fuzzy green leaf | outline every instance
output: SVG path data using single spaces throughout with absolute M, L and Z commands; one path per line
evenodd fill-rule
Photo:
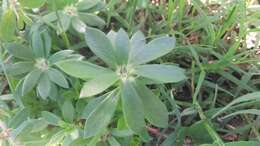
M 78 10 L 81 11 L 85 11 L 96 6 L 100 1 L 101 0 L 83 0 L 79 2 L 78 1 L 77 5 L 76 5 Z
M 97 29 L 93 28 L 87 27 L 85 35 L 85 40 L 87 44 L 91 50 L 92 51 L 100 58 L 109 65 L 114 67 L 116 64 L 116 56 L 114 51 L 115 51 L 112 45 L 112 44 L 105 34 L 101 31 Z
M 69 85 L 65 77 L 59 70 L 52 68 L 50 68 L 47 72 L 49 77 L 51 81 L 64 88 L 68 88 L 69 86 Z
M 19 2 L 20 2 L 22 6 L 30 8 L 38 8 L 44 5 L 46 1 L 47 0 L 19 0 Z
M 175 83 L 183 80 L 187 78 L 186 77 L 184 71 L 184 70 L 179 67 L 171 65 L 156 64 L 152 64 L 150 65 L 142 65 L 137 67 L 135 71 L 135 73 L 141 76 L 158 81 L 164 83 L 171 83 L 171 82 Z
M 42 111 L 44 112 L 41 112 L 42 117 L 50 124 L 55 126 L 59 126 L 62 122 L 63 123 L 65 122 L 61 120 L 61 118 L 54 114 L 47 111 Z
M 74 77 L 81 78 L 81 79 L 85 79 L 94 78 L 99 76 L 105 73 L 111 72 L 111 71 L 107 69 L 88 62 L 87 61 L 71 60 L 65 60 L 67 61 L 63 61 L 56 63 L 58 67 L 66 73 Z
M 27 75 L 26 76 L 23 83 L 22 90 L 22 95 L 24 95 L 31 91 L 35 86 L 38 82 L 42 72 L 40 70 L 36 69 L 32 71 Z
M 74 29 L 80 33 L 84 33 L 86 30 L 86 24 L 77 17 L 73 17 L 71 21 L 72 21 L 72 25 Z
M 131 44 L 131 50 L 129 51 L 133 52 L 131 54 L 135 53 L 135 52 L 144 47 L 146 43 L 146 39 L 144 35 L 141 31 L 137 31 L 131 38 L 130 42 Z
M 120 29 L 117 33 L 115 40 L 115 47 L 117 55 L 117 58 L 120 64 L 127 64 L 128 60 L 129 53 L 130 47 L 130 41 L 127 33 L 122 29 Z
M 71 101 L 69 100 L 67 100 L 63 103 L 62 108 L 62 114 L 65 120 L 65 121 L 69 122 L 73 122 L 74 116 L 74 107 Z
M 62 31 L 66 32 L 69 28 L 71 25 L 72 20 L 71 16 L 70 16 L 65 13 L 61 12 L 59 13 L 58 14 L 60 19 L 60 23 L 61 24 L 57 23 L 62 26 L 60 26 L 62 29 Z
M 107 37 L 111 42 L 113 46 L 114 48 L 115 46 L 115 42 L 117 34 L 114 30 L 110 30 L 107 34 Z
M 79 13 L 79 15 L 80 19 L 88 25 L 91 26 L 96 26 L 100 28 L 103 28 L 105 25 L 106 24 L 104 20 L 97 16 L 97 15 L 89 13 Z
M 16 19 L 15 12 L 13 10 L 9 9 L 3 14 L 3 15 L 1 19 L 0 26 L 0 36 L 1 40 L 6 41 L 11 41 L 15 39 L 16 23 Z
M 40 96 L 45 99 L 48 97 L 51 89 L 51 83 L 49 78 L 47 74 L 44 73 L 42 74 L 37 87 L 37 90 Z
M 45 30 L 46 31 L 41 31 L 37 29 L 38 30 L 33 31 L 32 34 L 32 39 L 31 44 L 32 42 L 32 48 L 35 56 L 41 58 L 39 57 L 45 58 L 49 56 L 49 54 L 51 47 L 51 38 L 47 31 Z
M 104 91 L 116 82 L 119 78 L 114 72 L 110 72 L 112 73 L 104 74 L 102 75 L 90 80 L 86 82 L 81 90 L 80 97 L 88 97 L 96 95 Z
M 15 114 L 10 120 L 8 124 L 8 127 L 11 128 L 15 129 L 16 128 L 24 121 L 28 118 L 29 114 L 27 109 L 25 108 L 22 109 Z
M 6 49 L 8 50 L 8 54 L 9 53 L 15 57 L 26 60 L 32 60 L 34 57 L 32 49 L 21 44 L 17 43 L 10 43 L 6 45 Z
M 73 53 L 73 50 L 61 50 L 63 51 L 59 51 L 55 53 L 48 58 L 48 61 L 51 63 L 49 64 L 54 64 L 59 61 L 63 61 L 61 60 L 65 59 Z
M 99 133 L 103 131 L 109 123 L 115 111 L 118 99 L 118 96 L 116 92 L 111 92 L 107 97 L 102 100 L 100 104 L 91 112 L 87 118 L 85 125 L 84 132 L 84 136 L 87 138 L 94 136 Z
M 129 57 L 129 62 L 133 64 L 143 64 L 149 62 L 158 58 L 164 55 L 165 55 L 173 50 L 175 46 L 175 38 L 171 37 L 161 37 L 153 40 L 143 47 L 137 50 L 133 51 L 131 51 L 130 58 Z
M 107 94 L 111 94 L 109 93 L 107 93 L 99 97 L 91 99 L 88 103 L 84 109 L 82 114 L 81 117 L 83 119 L 87 119 L 91 113 L 95 110 L 95 108 L 99 106 L 99 104 L 103 103 L 101 101 L 109 95 Z
M 25 61 L 21 62 L 19 62 L 6 66 L 6 70 L 8 74 L 14 76 L 23 74 L 29 72 L 33 69 L 34 65 L 33 62 Z
M 144 111 L 142 102 L 139 96 L 133 86 L 131 82 L 132 81 L 125 81 L 122 88 L 122 106 L 125 120 L 129 128 L 133 131 L 138 134 L 140 134 L 145 130 Z
M 159 98 L 155 96 L 153 92 L 146 87 L 141 83 L 137 83 L 135 87 L 138 92 L 139 96 L 142 101 L 143 105 L 144 111 L 145 116 L 148 120 L 150 122 L 154 125 L 159 127 L 163 127 L 164 128 L 168 126 L 168 120 L 169 120 L 168 116 L 168 112 L 166 107 Z

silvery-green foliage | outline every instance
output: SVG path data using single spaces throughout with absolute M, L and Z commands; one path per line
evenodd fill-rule
M 86 106 L 83 118 L 86 119 L 84 136 L 87 137 L 95 136 L 102 132 L 105 127 L 110 123 L 120 97 L 124 119 L 129 129 L 140 136 L 145 141 L 150 139 L 145 127 L 146 125 L 145 118 L 151 123 L 159 127 L 167 127 L 168 123 L 168 112 L 166 107 L 160 99 L 146 86 L 146 82 L 143 82 L 143 79 L 151 80 L 153 84 L 174 83 L 179 82 L 186 79 L 184 70 L 176 65 L 166 64 L 146 64 L 156 59 L 173 51 L 175 47 L 175 38 L 173 37 L 165 36 L 156 38 L 147 43 L 146 44 L 146 39 L 142 32 L 138 31 L 130 38 L 129 38 L 127 33 L 122 29 L 117 32 L 111 31 L 106 35 L 98 29 L 87 27 L 85 35 L 85 39 L 87 44 L 91 50 L 93 52 L 106 63 L 108 67 L 104 67 L 93 64 L 87 61 L 72 60 L 58 61 L 57 66 L 67 74 L 85 80 L 85 82 L 81 90 L 80 98 L 87 98 L 102 94 L 105 94 L 98 98 L 95 98 Z

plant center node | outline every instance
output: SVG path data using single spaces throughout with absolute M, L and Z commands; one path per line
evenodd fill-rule
M 131 66 L 127 65 L 129 66 L 119 66 L 116 71 L 117 75 L 119 75 L 121 79 L 121 80 L 126 81 L 124 80 L 134 79 L 133 72 L 133 68 L 132 70 Z
M 49 66 L 48 65 L 48 61 L 46 59 L 42 58 L 38 59 L 37 58 L 35 65 L 37 68 L 43 71 L 48 70 Z
M 77 11 L 76 7 L 72 6 L 66 6 L 64 9 L 65 13 L 70 16 L 77 16 Z

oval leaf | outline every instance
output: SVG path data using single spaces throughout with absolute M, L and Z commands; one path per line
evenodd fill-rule
M 0 36 L 1 40 L 6 41 L 11 41 L 15 39 L 16 25 L 16 18 L 15 13 L 12 9 L 8 9 L 3 15 L 1 19 L 0 26 Z
M 86 82 L 81 90 L 80 97 L 88 97 L 96 95 L 104 91 L 116 82 L 119 78 L 116 74 L 112 72 L 112 73 L 105 74 L 97 77 Z
M 64 123 L 64 121 L 62 121 L 59 117 L 54 114 L 47 111 L 42 111 L 44 112 L 41 112 L 42 117 L 50 124 L 56 126 L 58 126 L 62 123 Z
M 9 53 L 15 57 L 19 58 L 20 59 L 28 60 L 32 60 L 34 57 L 32 49 L 21 44 L 17 43 L 10 43 L 6 45 L 6 47 L 8 51 L 8 53 Z
M 145 129 L 144 113 L 142 101 L 141 100 L 133 86 L 131 82 L 129 81 L 125 81 L 122 88 L 122 106 L 125 120 L 129 128 L 133 131 L 138 134 L 141 134 Z
M 145 116 L 148 120 L 150 122 L 154 125 L 159 127 L 163 127 L 164 128 L 168 126 L 168 120 L 169 120 L 168 116 L 168 112 L 166 107 L 159 98 L 155 96 L 153 92 L 146 87 L 146 86 L 141 83 L 137 83 L 136 86 L 135 86 L 140 98 L 144 104 L 143 105 Z
M 9 75 L 14 76 L 23 74 L 29 72 L 33 69 L 34 65 L 33 63 L 28 61 L 23 61 L 25 62 L 19 62 L 6 66 L 6 70 Z
M 128 60 L 129 53 L 130 47 L 130 41 L 127 33 L 122 29 L 120 29 L 117 33 L 115 40 L 115 47 L 117 55 L 117 58 L 119 62 L 118 63 L 122 64 L 126 64 Z
M 89 116 L 96 108 L 97 107 L 103 102 L 100 101 L 102 101 L 111 93 L 106 93 L 106 94 L 96 98 L 91 99 L 88 103 L 84 109 L 82 114 L 81 117 L 83 119 L 87 119 Z
M 56 69 L 52 68 L 50 68 L 47 72 L 49 77 L 51 81 L 62 87 L 67 88 L 69 87 L 69 85 L 65 77 L 61 72 Z
M 23 83 L 22 90 L 22 95 L 24 95 L 29 92 L 34 88 L 38 81 L 40 77 L 42 72 L 40 70 L 36 69 L 32 71 L 27 75 L 26 76 Z
M 109 65 L 114 67 L 116 64 L 116 56 L 112 44 L 105 34 L 101 31 L 97 29 L 93 28 L 87 27 L 85 35 L 85 38 L 86 42 L 91 50 L 100 58 Z
M 44 47 L 41 37 L 40 32 L 37 30 L 33 32 L 32 35 L 31 46 L 32 44 L 33 51 L 35 55 L 35 56 L 41 58 L 39 57 L 44 57 Z
M 149 65 L 142 65 L 137 67 L 135 71 L 135 73 L 143 77 L 144 77 L 158 81 L 164 83 L 175 83 L 183 80 L 187 78 L 186 77 L 184 71 L 184 70 L 179 67 L 171 65 L 153 64 Z
M 72 21 L 72 25 L 74 29 L 80 33 L 84 33 L 86 30 L 86 24 L 83 22 L 77 17 L 73 17 L 71 21 Z
M 48 58 L 48 61 L 51 63 L 49 64 L 54 64 L 59 61 L 63 61 L 61 60 L 65 59 L 73 53 L 73 50 L 64 50 L 57 52 L 52 55 Z
M 43 73 L 41 77 L 37 87 L 37 90 L 40 96 L 45 99 L 48 97 L 51 89 L 51 83 L 49 78 L 47 74 Z
M 69 28 L 71 24 L 72 21 L 71 16 L 70 16 L 65 13 L 62 12 L 58 13 L 60 21 L 60 24 L 58 23 L 62 29 L 62 31 L 66 32 Z
M 85 0 L 78 2 L 77 5 L 76 4 L 78 10 L 81 11 L 85 11 L 96 6 L 100 1 L 101 0 Z
M 74 107 L 71 101 L 69 100 L 67 100 L 63 103 L 62 108 L 62 114 L 65 120 L 65 121 L 69 122 L 73 122 L 74 116 Z
M 81 78 L 81 79 L 85 79 L 94 78 L 105 73 L 111 72 L 111 71 L 104 68 L 88 62 L 87 61 L 71 60 L 65 60 L 67 61 L 63 61 L 56 63 L 57 66 L 66 73 L 74 77 Z
M 144 47 L 146 43 L 146 39 L 144 35 L 141 31 L 137 31 L 132 37 L 130 41 L 131 45 L 131 54 L 135 53 L 135 52 Z
M 84 130 L 84 136 L 87 138 L 94 136 L 99 133 L 103 131 L 109 123 L 115 111 L 118 99 L 118 96 L 116 92 L 111 92 L 107 97 L 102 100 L 100 104 L 92 112 L 87 119 Z
M 158 58 L 164 55 L 165 55 L 174 49 L 175 45 L 175 38 L 171 37 L 160 37 L 162 38 L 158 38 L 154 40 L 153 40 L 143 47 L 137 50 L 133 51 L 131 51 L 130 58 L 129 62 L 133 64 L 143 64 L 149 62 Z
M 96 26 L 100 28 L 103 28 L 105 25 L 106 24 L 104 20 L 97 16 L 97 15 L 89 13 L 79 13 L 79 15 L 80 19 L 88 25 L 91 26 Z

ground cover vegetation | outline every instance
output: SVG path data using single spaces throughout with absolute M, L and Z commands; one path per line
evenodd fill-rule
M 1 0 L 0 19 L 0 146 L 260 146 L 260 141 L 260 37 L 260 0 Z

